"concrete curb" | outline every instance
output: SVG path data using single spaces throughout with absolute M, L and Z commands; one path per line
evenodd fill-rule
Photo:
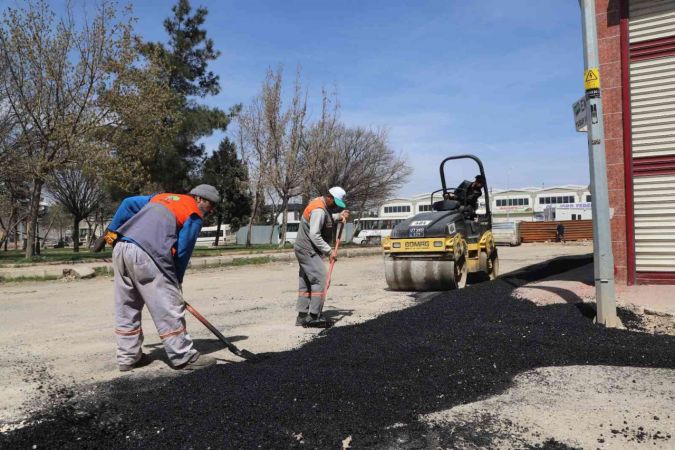
M 112 261 L 106 260 L 98 263 L 82 263 L 41 265 L 25 267 L 8 267 L 0 268 L 0 277 L 5 278 L 9 282 L 16 278 L 29 277 L 50 277 L 63 278 L 65 273 L 81 272 L 82 271 L 113 274 Z M 195 270 L 237 264 L 237 261 L 259 260 L 259 264 L 264 264 L 272 262 L 295 262 L 295 256 L 293 251 L 284 252 L 244 254 L 230 256 L 196 257 L 191 260 L 188 269 Z M 379 247 L 369 247 L 365 248 L 348 248 L 339 252 L 339 256 L 348 258 L 381 254 L 383 250 Z

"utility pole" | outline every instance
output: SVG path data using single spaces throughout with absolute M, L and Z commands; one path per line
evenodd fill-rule
M 594 274 L 597 308 L 596 323 L 609 327 L 616 327 L 620 324 L 616 312 L 614 276 L 614 262 L 611 244 L 611 233 L 608 195 L 603 115 L 600 93 L 600 82 L 595 0 L 579 0 L 582 18 L 582 31 L 584 54 L 584 81 L 586 104 L 586 119 L 590 170 L 592 203 L 594 256 Z

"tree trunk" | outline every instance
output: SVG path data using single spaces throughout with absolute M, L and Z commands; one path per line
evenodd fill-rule
M 6 249 L 6 243 L 9 237 L 9 235 L 11 231 L 12 230 L 7 227 L 6 227 L 0 216 L 0 227 L 4 233 L 1 237 L 0 240 L 0 246 L 1 246 L 5 247 L 5 251 Z M 13 219 L 13 209 L 12 212 L 8 221 L 8 225 Z
M 275 232 L 275 228 L 277 221 L 278 209 L 276 203 L 272 202 L 272 226 L 269 238 L 269 244 L 273 244 L 273 239 Z
M 95 222 L 94 221 L 93 226 L 94 227 L 90 226 L 91 231 L 89 241 L 89 247 L 92 247 L 94 243 L 97 239 L 97 235 L 96 234 L 98 231 L 99 223 Z
M 86 222 L 88 226 L 88 233 L 87 238 L 85 244 L 88 248 L 89 247 L 93 244 L 92 235 L 92 226 L 87 217 Z
M 26 242 L 25 257 L 30 258 L 35 255 L 35 245 L 34 247 L 36 232 L 35 234 L 35 229 L 37 222 L 40 204 L 42 185 L 43 187 L 43 182 L 39 180 L 33 180 L 33 184 L 30 195 L 29 214 L 26 223 Z
M 254 219 L 250 218 L 249 221 L 247 233 L 246 243 L 246 247 L 250 247 L 252 246 L 251 243 L 252 232 L 253 220 Z
M 254 196 L 253 209 L 251 215 L 249 219 L 247 237 L 246 243 L 246 247 L 251 247 L 252 231 L 253 224 L 258 214 L 259 208 L 260 199 L 261 195 L 260 194 L 260 190 L 257 189 Z
M 43 246 L 44 247 L 47 240 L 48 235 L 50 232 L 52 228 L 53 224 L 55 220 L 55 217 L 52 217 L 49 224 L 48 223 L 47 231 L 44 233 L 44 237 L 42 238 Z
M 79 251 L 79 224 L 81 220 L 81 218 L 76 216 L 73 216 L 73 228 L 72 232 L 73 244 L 73 252 L 78 253 Z
M 0 217 L 0 223 L 4 231 L 4 235 L 3 235 L 1 240 L 0 241 L 0 246 L 4 247 L 4 250 L 7 251 L 7 243 L 11 230 L 5 227 L 4 223 L 2 221 Z M 12 217 L 10 215 L 10 221 Z
M 34 247 L 36 256 L 41 254 L 39 230 L 39 222 L 36 222 L 35 227 L 35 247 Z
M 216 237 L 215 244 L 216 248 L 219 244 L 219 243 L 221 232 L 222 218 L 222 214 L 219 214 L 217 218 L 217 232 Z
M 281 228 L 281 237 L 279 245 L 279 248 L 283 248 L 285 244 L 286 240 L 287 229 L 288 215 L 288 207 L 289 199 L 285 197 L 282 204 L 282 212 L 283 216 Z

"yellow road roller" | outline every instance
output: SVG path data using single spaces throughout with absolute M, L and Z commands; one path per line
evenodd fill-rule
M 473 155 L 456 155 L 444 159 L 440 165 L 441 189 L 433 192 L 430 199 L 432 211 L 420 213 L 398 224 L 392 231 L 391 235 L 383 240 L 385 275 L 388 287 L 393 290 L 415 291 L 448 290 L 464 287 L 470 274 L 476 279 L 488 280 L 496 278 L 499 273 L 498 253 L 492 234 L 492 221 L 489 194 L 483 165 L 480 159 Z M 447 186 L 445 175 L 445 163 L 461 159 L 471 159 L 477 163 L 482 179 L 482 194 L 485 201 L 485 214 L 478 214 L 471 205 L 465 194 Z M 434 196 L 439 194 L 440 199 L 434 202 Z

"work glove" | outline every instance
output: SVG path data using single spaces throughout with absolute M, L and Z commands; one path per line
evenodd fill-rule
M 110 245 L 112 247 L 117 242 L 118 238 L 118 234 L 108 229 L 106 229 L 104 234 L 96 240 L 92 248 L 91 252 L 98 252 L 102 251 L 106 244 Z
M 344 223 L 346 223 L 347 219 L 349 218 L 350 212 L 349 210 L 345 209 L 340 214 L 340 220 Z

